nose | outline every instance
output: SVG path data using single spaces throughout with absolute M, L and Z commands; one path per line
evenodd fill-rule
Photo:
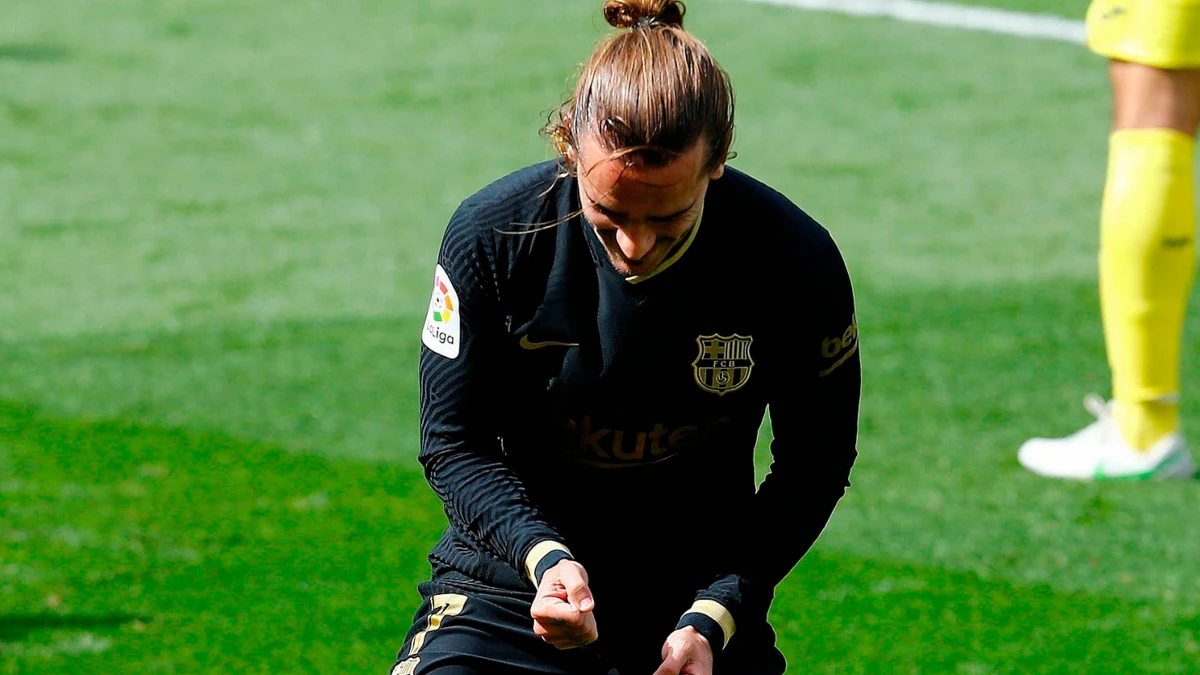
M 618 228 L 617 233 L 617 241 L 623 254 L 629 259 L 635 261 L 640 260 L 652 250 L 657 240 L 657 234 L 653 229 L 642 225 L 631 225 Z

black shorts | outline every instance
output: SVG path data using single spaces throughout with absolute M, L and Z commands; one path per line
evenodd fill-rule
M 621 626 L 608 625 L 601 614 L 596 614 L 600 640 L 586 647 L 561 651 L 534 635 L 530 607 L 533 593 L 516 593 L 469 584 L 425 582 L 419 588 L 423 601 L 389 675 L 648 675 L 659 668 L 661 647 L 674 624 L 632 630 L 627 623 Z M 749 630 L 740 626 L 728 648 L 716 656 L 713 675 L 783 675 L 786 666 L 782 655 L 774 646 L 774 632 L 765 622 Z

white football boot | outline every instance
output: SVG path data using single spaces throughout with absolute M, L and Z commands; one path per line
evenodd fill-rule
M 1018 459 L 1023 466 L 1033 472 L 1043 476 L 1078 480 L 1129 480 L 1192 478 L 1198 470 L 1181 435 L 1173 432 L 1159 441 L 1149 451 L 1139 451 L 1123 442 L 1113 418 L 1110 404 L 1094 394 L 1085 398 L 1084 405 L 1098 420 L 1071 436 L 1056 439 L 1034 438 L 1027 441 L 1019 448 Z

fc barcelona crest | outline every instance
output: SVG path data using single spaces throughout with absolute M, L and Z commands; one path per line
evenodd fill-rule
M 740 389 L 749 379 L 754 363 L 749 351 L 754 338 L 737 335 L 725 336 L 713 335 L 696 337 L 700 352 L 693 363 L 695 381 L 703 390 L 722 395 Z

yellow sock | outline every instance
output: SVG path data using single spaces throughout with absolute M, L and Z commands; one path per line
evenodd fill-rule
M 1108 173 L 1101 216 L 1100 297 L 1108 357 L 1113 379 L 1114 415 L 1124 441 L 1143 451 L 1178 427 L 1179 365 L 1184 318 L 1196 263 L 1193 161 L 1194 139 L 1178 131 L 1166 129 L 1130 129 L 1115 132 L 1111 135 Z

